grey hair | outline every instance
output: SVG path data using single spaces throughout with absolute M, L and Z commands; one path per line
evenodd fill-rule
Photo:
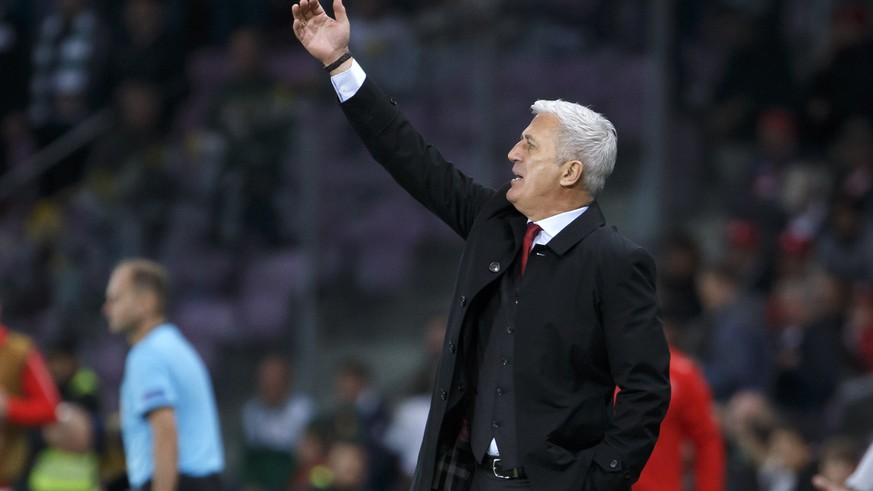
M 592 197 L 596 197 L 604 188 L 606 180 L 613 171 L 617 152 L 617 135 L 613 124 L 602 115 L 582 105 L 561 100 L 537 100 L 531 107 L 533 114 L 551 114 L 557 117 L 560 127 L 558 140 L 556 144 L 556 155 L 559 163 L 574 160 L 580 160 L 584 167 L 583 186 Z

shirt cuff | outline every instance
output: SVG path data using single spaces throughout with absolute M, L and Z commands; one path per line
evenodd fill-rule
M 356 94 L 363 84 L 366 78 L 366 73 L 353 57 L 351 67 L 347 70 L 332 76 L 331 77 L 331 82 L 338 97 L 341 102 L 345 102 Z

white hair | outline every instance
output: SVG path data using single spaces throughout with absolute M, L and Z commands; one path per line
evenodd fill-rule
M 573 159 L 581 161 L 584 167 L 583 186 L 592 197 L 596 197 L 604 187 L 607 177 L 613 172 L 617 151 L 617 135 L 613 124 L 602 115 L 582 105 L 559 100 L 537 100 L 531 107 L 533 114 L 551 114 L 557 117 L 560 129 L 556 149 L 559 164 Z

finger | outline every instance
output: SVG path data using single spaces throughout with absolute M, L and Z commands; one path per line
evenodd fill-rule
M 349 22 L 346 11 L 346 9 L 343 4 L 342 0 L 334 0 L 333 7 L 336 20 L 342 24 L 348 24 Z
M 321 7 L 320 4 L 320 0 L 312 0 L 310 1 L 315 3 L 312 7 L 312 8 L 314 15 L 318 15 L 324 12 Z
M 318 15 L 321 9 L 318 0 L 307 0 L 307 13 L 308 18 L 314 17 L 314 16 Z
M 309 0 L 300 0 L 296 5 L 297 8 L 295 10 L 297 14 L 296 17 L 300 20 L 305 20 L 307 16 L 309 9 Z

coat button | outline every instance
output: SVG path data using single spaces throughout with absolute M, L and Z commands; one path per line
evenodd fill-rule
M 461 383 L 459 383 L 457 387 L 458 391 L 459 392 L 463 393 L 465 389 L 465 385 L 462 381 Z
M 506 357 L 502 357 L 504 358 L 501 358 L 501 364 L 504 366 L 508 365 L 508 359 Z
M 496 393 L 499 396 L 503 396 L 505 392 L 503 388 L 497 388 Z
M 391 105 L 392 105 L 396 106 L 397 104 L 396 98 L 392 97 L 389 100 Z
M 441 390 L 440 392 L 440 396 L 441 400 L 446 400 L 447 398 L 447 393 L 445 390 Z
M 491 262 L 489 266 L 489 270 L 494 273 L 496 273 L 500 271 L 500 264 L 497 262 Z
M 613 469 L 617 467 L 618 465 L 618 461 L 614 459 L 609 463 L 609 467 Z
M 500 428 L 501 424 L 499 421 L 495 420 L 493 420 L 492 423 L 492 427 L 495 428 Z
M 466 305 L 466 296 L 462 295 L 460 299 L 460 302 L 462 307 Z
M 450 353 L 454 354 L 456 351 L 456 346 L 454 343 L 450 342 L 448 346 L 449 346 L 449 349 Z
M 512 334 L 514 332 L 514 328 L 510 325 L 511 326 L 507 326 L 506 330 L 507 334 Z

